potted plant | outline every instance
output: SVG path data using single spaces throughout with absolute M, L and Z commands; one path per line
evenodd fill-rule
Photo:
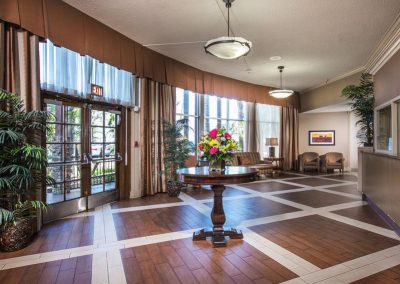
M 362 146 L 369 147 L 373 146 L 374 136 L 374 105 L 375 103 L 372 76 L 367 73 L 362 73 L 359 86 L 351 85 L 345 87 L 342 91 L 342 96 L 352 101 L 349 103 L 352 111 L 359 119 L 356 123 L 360 128 L 357 134 L 357 138 Z
M 203 136 L 197 147 L 201 158 L 206 158 L 209 163 L 209 171 L 215 171 L 220 172 L 225 170 L 225 162 L 232 160 L 233 154 L 237 151 L 238 147 L 236 141 L 232 138 L 231 134 L 227 132 L 223 127 L 219 129 L 213 129 L 207 134 Z
M 25 112 L 22 101 L 17 95 L 1 90 L 0 91 L 0 248 L 5 251 L 12 251 L 20 249 L 28 245 L 33 235 L 33 224 L 32 220 L 39 209 L 46 209 L 47 205 L 43 202 L 38 200 L 32 200 L 36 192 L 36 188 L 41 188 L 43 182 L 52 183 L 50 178 L 47 179 L 44 173 L 47 164 L 45 148 L 32 142 L 38 135 L 42 135 L 46 130 L 46 120 L 48 116 L 46 112 L 37 111 Z
M 167 191 L 169 196 L 174 197 L 178 196 L 183 186 L 183 184 L 179 181 L 177 171 L 179 169 L 185 167 L 185 162 L 188 158 L 190 152 L 194 151 L 194 145 L 188 139 L 184 137 L 184 130 L 190 128 L 187 119 L 176 120 L 175 124 L 164 120 L 163 138 L 164 144 L 164 173 L 166 178 L 167 184 Z

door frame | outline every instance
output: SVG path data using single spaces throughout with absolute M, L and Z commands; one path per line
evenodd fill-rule
M 102 192 L 94 194 L 90 194 L 91 182 L 91 178 L 82 178 L 85 176 L 91 176 L 91 171 L 90 160 L 86 165 L 84 162 L 84 155 L 90 153 L 90 114 L 91 106 L 95 106 L 95 109 L 99 109 L 119 112 L 120 123 L 116 129 L 116 156 L 119 152 L 121 157 L 125 157 L 125 152 L 128 146 L 125 145 L 126 131 L 123 130 L 126 125 L 125 118 L 126 108 L 122 106 L 77 97 L 46 91 L 41 91 L 41 105 L 43 110 L 46 103 L 50 101 L 55 101 L 64 102 L 70 105 L 81 107 L 83 113 L 81 117 L 82 120 L 81 143 L 81 197 L 52 204 L 50 210 L 43 212 L 43 223 L 62 218 L 76 213 L 87 212 L 101 205 L 115 201 L 120 200 L 121 194 L 121 187 L 124 183 L 126 166 L 124 160 L 117 162 L 115 167 L 116 173 L 116 189 Z M 42 191 L 42 200 L 46 202 L 46 188 L 44 184 Z M 43 139 L 42 146 L 46 148 L 46 139 Z

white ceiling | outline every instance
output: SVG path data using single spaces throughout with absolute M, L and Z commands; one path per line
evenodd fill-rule
M 375 48 L 400 11 L 400 0 L 235 0 L 231 10 L 231 28 L 235 35 L 243 37 L 253 42 L 253 48 L 249 55 L 238 60 L 226 61 L 205 54 L 203 47 L 204 41 L 227 34 L 226 9 L 222 0 L 70 0 L 64 1 L 143 45 L 182 42 L 198 42 L 194 43 L 149 46 L 151 49 L 203 70 L 261 85 L 275 86 L 279 84 L 277 65 L 285 65 L 283 76 L 284 87 L 300 91 L 310 88 L 364 66 Z M 274 62 L 268 58 L 279 55 L 284 59 L 280 61 Z

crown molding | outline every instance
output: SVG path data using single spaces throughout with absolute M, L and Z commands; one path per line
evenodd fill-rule
M 400 13 L 396 18 L 379 43 L 372 54 L 367 62 L 366 67 L 366 71 L 373 75 L 375 75 L 384 64 L 400 49 Z
M 314 86 L 301 91 L 300 93 L 302 94 L 307 93 L 314 90 L 325 86 L 332 83 L 340 80 L 358 73 L 361 72 L 365 71 L 365 66 L 362 66 L 346 73 L 340 75 L 331 79 L 327 79 L 325 82 Z

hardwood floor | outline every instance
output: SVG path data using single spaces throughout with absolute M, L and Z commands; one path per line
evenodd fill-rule
M 356 258 L 398 245 L 400 241 L 395 240 L 380 235 L 320 216 L 315 215 L 268 224 L 250 227 L 250 229 L 306 260 L 321 268 L 326 268 Z
M 375 213 L 369 206 L 362 202 L 356 187 L 356 176 L 348 174 L 300 173 L 289 172 L 264 180 L 246 184 L 228 186 L 224 194 L 224 208 L 227 218 L 226 224 L 243 230 L 244 240 L 228 240 L 227 248 L 214 248 L 210 241 L 192 241 L 192 233 L 194 229 L 211 226 L 210 215 L 213 195 L 211 190 L 188 188 L 176 199 L 163 194 L 113 203 L 98 208 L 93 212 L 78 215 L 46 224 L 30 246 L 17 252 L 9 253 L 0 252 L 0 283 L 184 283 L 281 283 L 287 281 L 292 284 L 317 283 L 400 283 L 400 239 Z

